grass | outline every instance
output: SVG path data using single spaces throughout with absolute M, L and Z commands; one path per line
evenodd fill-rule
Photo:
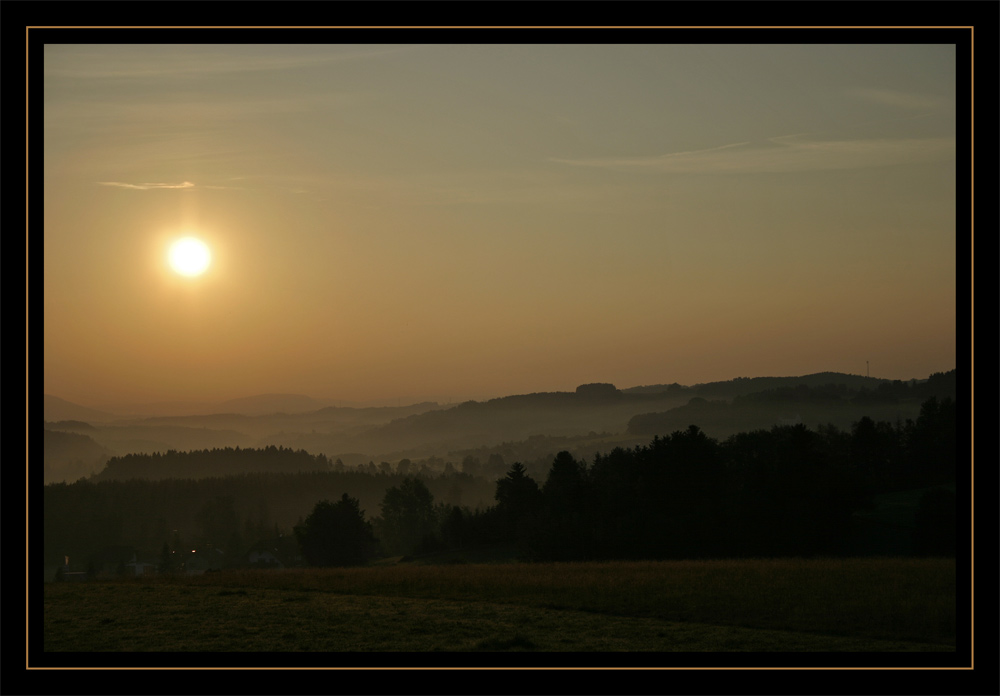
M 44 651 L 205 652 L 355 652 L 541 652 L 860 651 L 869 652 L 954 651 L 956 642 L 955 561 L 930 559 L 844 559 L 840 560 L 770 560 L 536 564 L 402 565 L 349 569 L 222 572 L 200 576 L 83 583 L 46 583 L 44 593 Z

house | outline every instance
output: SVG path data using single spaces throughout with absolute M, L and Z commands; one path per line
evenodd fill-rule
M 135 547 L 127 545 L 110 545 L 101 548 L 90 557 L 88 569 L 93 571 L 95 575 L 104 575 L 119 574 L 125 570 L 125 565 L 135 561 L 137 552 Z
M 252 545 L 243 558 L 246 564 L 254 567 L 269 568 L 285 568 L 302 563 L 297 543 L 292 536 L 280 535 L 274 538 L 261 540 Z
M 257 566 L 280 568 L 284 567 L 283 563 L 271 551 L 265 550 L 260 551 L 252 550 L 247 554 L 247 559 L 250 565 Z
M 144 561 L 138 561 L 135 554 L 133 554 L 131 561 L 125 564 L 124 563 L 125 575 L 136 576 L 136 577 L 155 574 L 156 570 L 156 565 L 152 563 Z

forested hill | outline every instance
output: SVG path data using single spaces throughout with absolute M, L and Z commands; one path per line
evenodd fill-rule
M 497 446 L 505 442 L 522 442 L 534 437 L 590 437 L 598 432 L 624 436 L 667 434 L 695 423 L 713 437 L 724 437 L 740 431 L 798 422 L 814 426 L 823 423 L 846 427 L 863 415 L 893 422 L 916 417 L 922 398 L 956 398 L 956 374 L 954 370 L 922 380 L 888 381 L 828 372 L 800 377 L 745 378 L 692 386 L 672 385 L 619 389 L 607 383 L 583 384 L 574 391 L 512 395 L 481 402 L 471 401 L 450 407 L 432 403 L 366 409 L 330 407 L 303 414 L 176 416 L 98 424 L 85 433 L 112 454 L 165 452 L 238 447 L 282 447 L 358 462 L 449 456 L 451 452 Z M 47 423 L 47 429 L 83 432 L 83 422 L 63 422 Z M 802 395 L 835 394 L 837 399 L 802 399 Z M 630 425 L 637 416 L 647 417 L 640 426 Z M 645 416 L 670 413 L 666 419 Z
M 157 480 L 172 478 L 181 479 L 195 479 L 265 472 L 280 473 L 295 473 L 313 471 L 332 471 L 332 464 L 324 454 L 314 455 L 304 451 L 272 446 L 260 449 L 222 448 L 184 452 L 170 450 L 164 453 L 134 454 L 110 458 L 102 471 L 90 479 L 94 481 L 142 479 Z
M 887 420 L 916 418 L 921 400 L 930 397 L 955 398 L 955 370 L 920 381 L 867 380 L 863 377 L 826 372 L 803 377 L 739 379 L 690 387 L 670 385 L 665 392 L 620 390 L 609 384 L 585 384 L 571 392 L 551 392 L 510 396 L 482 402 L 470 401 L 451 408 L 431 411 L 391 421 L 343 443 L 344 451 L 381 452 L 424 448 L 442 451 L 457 450 L 522 440 L 541 434 L 552 436 L 579 435 L 595 432 L 665 434 L 694 423 L 720 438 L 736 432 L 788 422 L 832 423 L 844 428 L 865 414 Z M 750 399 L 752 394 L 765 394 L 759 401 L 748 400 L 739 408 L 730 408 L 727 400 L 719 403 L 728 410 L 722 419 L 715 418 L 721 413 L 696 407 L 681 412 L 692 399 Z M 650 426 L 637 429 L 630 424 L 641 415 L 668 412 L 681 417 L 681 421 L 648 419 Z M 821 399 L 804 408 L 798 403 L 803 391 L 834 395 L 836 399 Z
M 43 474 L 45 483 L 60 481 L 72 481 L 99 472 L 113 453 L 99 444 L 86 434 L 45 429 L 42 442 L 43 458 Z M 80 423 L 81 430 L 91 427 Z
M 549 392 L 509 396 L 481 402 L 469 401 L 450 408 L 426 412 L 395 420 L 343 441 L 340 445 L 344 451 L 378 452 L 413 451 L 409 456 L 418 456 L 520 440 L 536 435 L 578 435 L 590 432 L 623 432 L 630 416 L 656 408 L 667 408 L 684 403 L 672 394 L 626 394 L 609 384 L 583 384 L 574 392 Z
M 874 388 L 854 389 L 847 385 L 832 382 L 814 386 L 803 384 L 776 387 L 734 395 L 731 400 L 705 398 L 702 394 L 711 394 L 711 390 L 690 398 L 686 404 L 664 411 L 638 414 L 631 418 L 628 425 L 628 433 L 635 435 L 652 435 L 669 433 L 693 423 L 716 435 L 728 435 L 739 431 L 770 427 L 776 424 L 833 424 L 843 428 L 865 415 L 890 422 L 912 420 L 918 416 L 921 403 L 928 398 L 956 399 L 956 370 L 945 373 L 936 373 L 926 380 L 905 382 L 883 380 Z
M 675 383 L 632 387 L 621 391 L 626 394 L 643 394 L 664 393 L 683 394 L 688 396 L 715 397 L 732 397 L 770 390 L 793 388 L 800 386 L 816 388 L 832 385 L 842 386 L 852 391 L 869 390 L 876 390 L 887 384 L 892 385 L 904 384 L 911 387 L 926 386 L 923 396 L 937 395 L 955 397 L 954 389 L 956 370 L 943 373 L 935 373 L 925 380 L 915 379 L 905 381 L 874 378 L 857 375 L 833 372 L 823 372 L 802 376 L 780 377 L 740 377 L 730 380 L 698 384 L 686 386 Z M 941 394 L 941 383 L 951 381 L 951 394 Z

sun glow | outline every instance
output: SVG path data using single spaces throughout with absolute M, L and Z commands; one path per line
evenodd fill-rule
M 169 264 L 174 271 L 185 276 L 192 277 L 200 275 L 206 271 L 211 261 L 211 254 L 209 248 L 200 240 L 194 237 L 185 237 L 173 243 L 170 247 L 168 256 Z

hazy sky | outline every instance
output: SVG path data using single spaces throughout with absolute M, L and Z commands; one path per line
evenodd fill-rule
M 423 397 L 465 399 L 564 389 L 595 381 L 635 385 L 843 371 L 901 380 L 956 367 L 956 54 L 944 45 L 188 45 L 47 45 L 44 70 L 44 391 L 89 406 L 126 401 L 217 400 L 278 391 L 349 400 Z M 176 274 L 167 264 L 168 243 L 187 234 L 204 239 L 214 256 L 207 272 L 193 279 Z

